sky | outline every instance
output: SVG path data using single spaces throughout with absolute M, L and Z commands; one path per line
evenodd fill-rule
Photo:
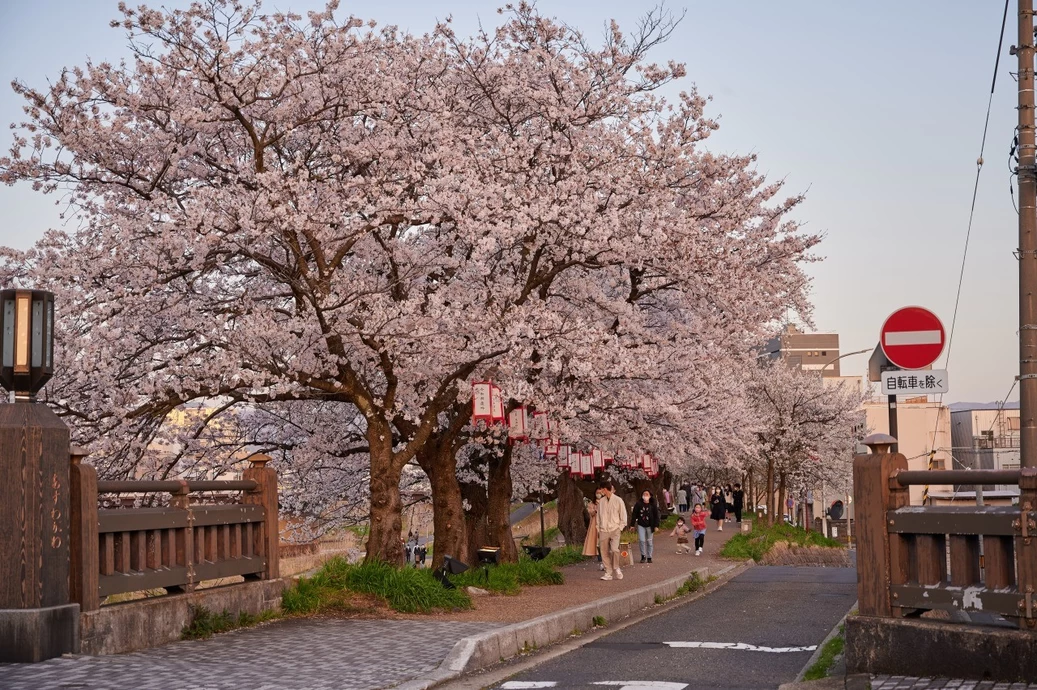
M 794 216 L 807 230 L 825 235 L 817 253 L 824 260 L 810 265 L 815 330 L 839 333 L 842 353 L 875 347 L 884 318 L 901 306 L 920 305 L 935 311 L 950 332 L 1003 8 L 999 1 L 950 0 L 938 3 L 873 0 L 853 3 L 816 0 L 668 0 L 666 8 L 686 15 L 669 41 L 655 49 L 653 60 L 685 62 L 689 75 L 671 91 L 694 85 L 713 99 L 706 114 L 719 119 L 720 128 L 708 142 L 713 151 L 758 154 L 758 168 L 773 180 L 784 180 L 789 195 L 806 193 Z M 1018 244 L 1009 157 L 1016 119 L 1016 59 L 1007 53 L 1016 33 L 1010 10 L 995 92 L 959 306 L 952 339 L 935 366 L 948 368 L 950 390 L 943 402 L 1001 400 L 1009 393 L 1018 370 L 1018 265 L 1012 254 Z M 119 13 L 113 0 L 0 1 L 0 126 L 21 122 L 21 102 L 6 85 L 15 79 L 36 87 L 88 58 L 113 61 L 127 54 L 125 33 L 108 25 Z M 495 25 L 502 0 L 385 0 L 371 4 L 342 1 L 340 11 L 423 34 L 438 20 L 452 15 L 457 33 L 471 34 L 480 24 Z M 21 249 L 31 246 L 47 228 L 61 226 L 56 200 L 19 185 L 0 189 L 0 244 Z M 655 3 L 636 0 L 539 0 L 538 8 L 596 38 L 613 17 L 629 32 Z M 322 7 L 320 0 L 267 0 L 265 9 L 303 11 Z M 843 359 L 843 375 L 866 374 L 867 354 Z M 6 125 L 0 133 L 0 151 L 10 146 Z M 164 7 L 186 7 L 184 0 L 166 0 Z

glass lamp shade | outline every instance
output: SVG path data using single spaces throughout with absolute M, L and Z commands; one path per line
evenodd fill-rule
M 18 398 L 33 398 L 53 374 L 54 295 L 48 291 L 9 289 L 0 291 L 0 384 Z

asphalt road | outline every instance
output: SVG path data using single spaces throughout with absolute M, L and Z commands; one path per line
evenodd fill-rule
M 818 645 L 856 600 L 856 577 L 854 569 L 758 566 L 750 569 L 711 594 L 597 640 L 493 687 L 507 690 L 538 688 L 591 688 L 598 690 L 608 687 L 647 690 L 748 689 L 772 688 L 794 679 Z

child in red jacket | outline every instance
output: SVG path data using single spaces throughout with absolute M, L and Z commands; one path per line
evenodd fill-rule
M 701 555 L 704 545 L 704 539 L 706 531 L 706 523 L 707 515 L 703 509 L 701 504 L 696 503 L 690 516 L 692 528 L 695 540 L 695 555 Z

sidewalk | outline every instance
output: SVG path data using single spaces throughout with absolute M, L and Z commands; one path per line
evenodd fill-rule
M 493 630 L 509 631 L 519 623 L 600 601 L 616 620 L 634 605 L 651 605 L 653 587 L 666 596 L 695 569 L 708 568 L 712 573 L 734 564 L 715 556 L 725 540 L 737 532 L 732 524 L 722 533 L 710 530 L 704 556 L 676 555 L 674 538 L 657 534 L 654 564 L 624 567 L 624 580 L 603 581 L 593 560 L 564 568 L 566 583 L 560 586 L 526 587 L 519 595 L 474 597 L 474 610 L 438 615 L 393 615 L 390 619 L 370 620 L 323 618 L 287 619 L 198 641 L 184 641 L 141 652 L 109 657 L 68 657 L 31 665 L 0 665 L 0 686 L 8 690 L 40 690 L 69 687 L 154 690 L 214 690 L 283 688 L 376 690 L 406 683 L 421 686 L 434 675 L 445 675 L 444 661 L 457 658 L 467 664 Z M 554 635 L 570 633 L 572 627 L 550 631 Z M 469 640 L 467 656 L 458 642 Z M 522 647 L 513 634 L 507 640 Z M 500 656 L 505 656 L 504 642 L 500 642 Z M 590 619 L 589 613 L 582 611 L 578 616 Z

